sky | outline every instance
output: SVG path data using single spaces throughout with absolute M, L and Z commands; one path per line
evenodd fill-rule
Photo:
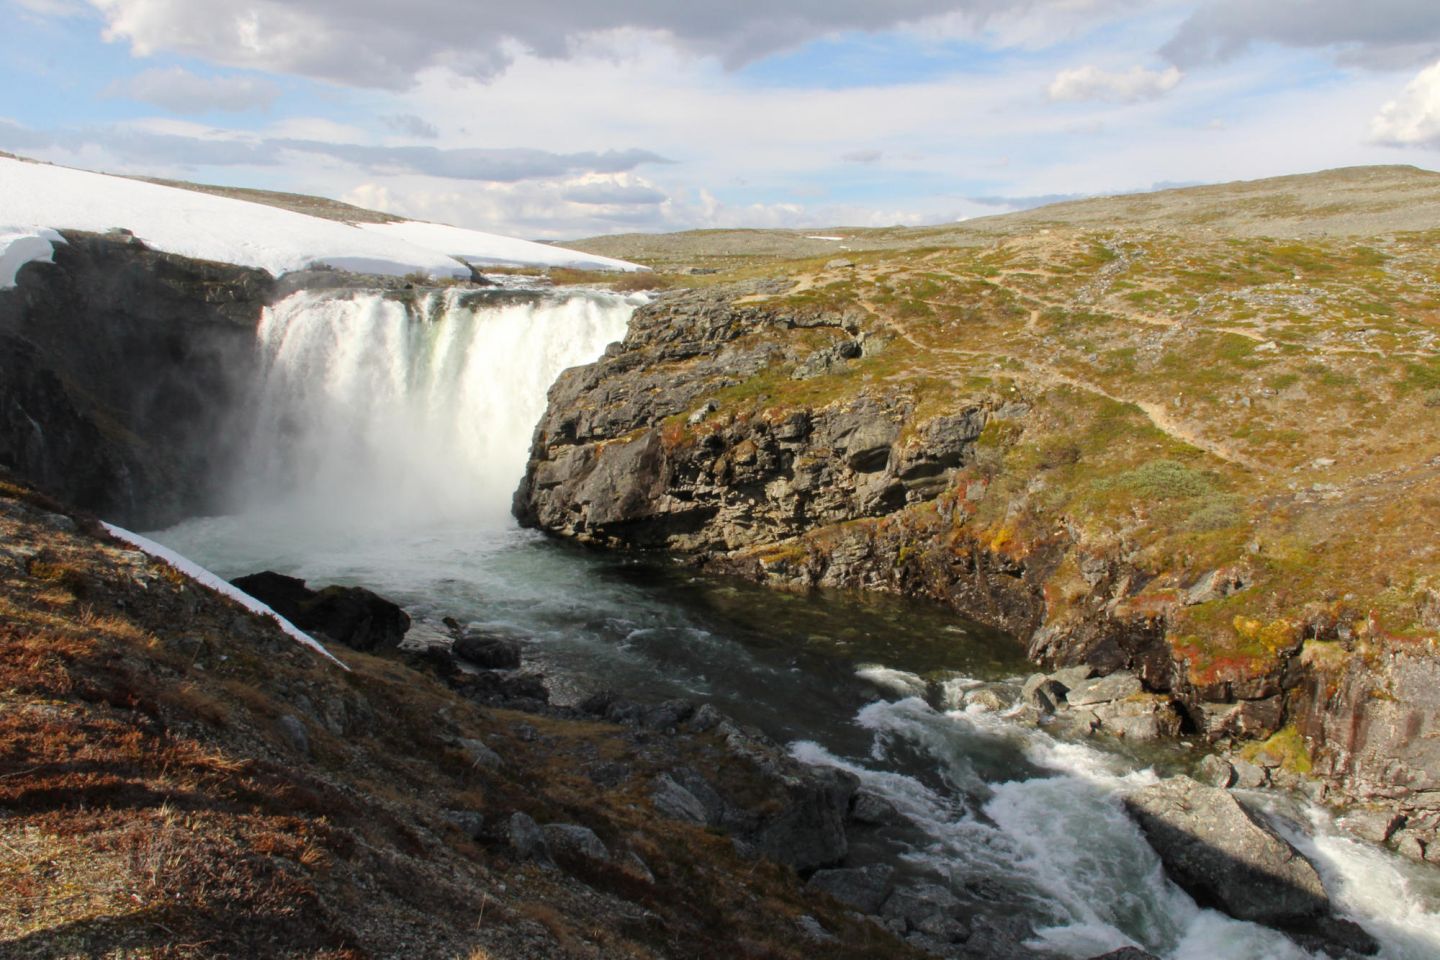
M 705 228 L 920 225 L 989 215 L 1068 198 L 1297 173 L 1358 164 L 1406 164 L 1440 169 L 1440 2 L 1425 0 L 736 0 L 724 3 L 671 0 L 164 0 L 0 0 L 0 150 L 90 169 L 322 195 L 405 216 L 539 239 Z

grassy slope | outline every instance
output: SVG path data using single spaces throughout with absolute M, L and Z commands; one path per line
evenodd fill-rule
M 1165 576 L 1131 602 L 1135 610 L 1171 608 L 1170 637 L 1199 682 L 1264 667 L 1318 623 L 1380 647 L 1434 640 L 1440 590 L 1440 229 L 1377 233 L 1375 223 L 1440 226 L 1440 176 L 1408 168 L 1366 169 L 1059 206 L 991 222 L 986 242 L 850 252 L 854 266 L 828 265 L 828 258 L 777 260 L 769 247 L 748 258 L 732 251 L 709 262 L 728 265 L 713 277 L 679 277 L 672 282 L 698 284 L 744 277 L 783 276 L 791 282 L 786 293 L 745 298 L 778 309 L 863 310 L 889 347 L 828 377 L 794 382 L 785 370 L 769 370 L 720 398 L 734 410 L 814 405 L 865 390 L 907 394 L 921 411 L 939 412 L 975 398 L 1024 400 L 1033 410 L 1022 422 L 994 423 L 981 440 L 981 456 L 954 484 L 954 497 L 983 480 L 985 496 L 963 506 L 966 532 L 999 549 L 1021 551 L 1062 524 L 1091 546 L 1114 546 L 1140 568 Z M 1227 566 L 1251 576 L 1255 586 L 1227 599 L 1173 609 L 1180 586 Z M 1061 615 L 1065 590 L 1084 593 L 1085 583 L 1061 570 L 1051 613 Z M 955 230 L 904 231 L 909 243 L 950 240 Z M 1268 219 L 1302 240 L 1257 236 Z M 652 262 L 663 268 L 672 254 L 659 252 Z

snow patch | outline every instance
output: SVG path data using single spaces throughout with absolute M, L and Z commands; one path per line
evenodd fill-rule
M 65 243 L 63 237 L 54 230 L 46 228 L 0 227 L 0 290 L 14 287 L 17 274 L 21 267 L 30 262 L 53 262 L 54 243 Z
M 180 572 L 260 615 L 273 618 L 283 631 L 301 643 L 317 651 L 345 669 L 349 669 L 320 643 L 285 619 L 268 606 L 202 566 L 172 550 L 141 535 L 109 523 L 101 522 L 111 535 L 132 545 L 143 552 L 170 565 Z
M 485 233 L 439 224 L 411 221 L 361 225 L 362 229 L 378 235 L 393 237 L 431 249 L 441 250 L 468 263 L 479 265 L 509 265 L 565 267 L 633 272 L 645 268 L 625 261 L 535 242 Z
M 74 169 L 0 157 L 0 222 L 13 225 L 0 233 L 0 287 L 7 278 L 13 286 L 12 260 L 41 257 L 34 239 L 65 229 L 98 232 L 125 229 L 150 248 L 177 255 L 262 269 L 276 276 L 317 265 L 395 276 L 416 272 L 432 277 L 470 277 L 471 269 L 456 256 L 483 262 L 546 266 L 571 265 L 617 270 L 640 270 L 638 265 L 478 231 L 415 222 L 358 225 L 329 220 L 253 202 Z

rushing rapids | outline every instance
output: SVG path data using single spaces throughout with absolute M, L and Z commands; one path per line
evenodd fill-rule
M 264 353 L 246 468 L 235 483 L 237 513 L 183 523 L 156 536 L 228 577 L 268 567 L 323 581 L 361 583 L 394 596 L 420 618 L 445 614 L 510 629 L 531 638 L 526 657 L 546 673 L 555 699 L 565 703 L 606 687 L 637 698 L 685 697 L 704 700 L 783 741 L 805 762 L 848 769 L 895 814 L 852 845 L 851 865 L 884 864 L 904 877 L 947 887 L 980 929 L 1010 933 L 1036 956 L 1083 958 L 1136 945 L 1168 960 L 1305 958 L 1311 956 L 1282 934 L 1202 908 L 1171 883 L 1120 799 L 1182 764 L 1174 753 L 1141 758 L 1060 739 L 996 713 L 965 709 L 955 694 L 976 681 L 1000 682 L 1025 670 L 1009 639 L 924 606 L 784 595 L 577 552 L 516 527 L 507 511 L 548 386 L 562 368 L 594 359 L 623 329 L 636 301 L 600 294 L 497 302 L 448 291 L 409 303 L 375 294 L 293 296 L 267 311 L 259 331 Z M 1316 862 L 1339 909 L 1383 943 L 1381 956 L 1395 960 L 1440 956 L 1440 892 L 1431 873 L 1336 832 L 1324 810 L 1289 798 L 1271 801 L 1278 826 Z

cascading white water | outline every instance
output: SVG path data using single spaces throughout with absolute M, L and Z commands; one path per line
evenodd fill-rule
M 265 360 L 249 463 L 239 491 L 242 510 L 288 504 L 313 520 L 404 526 L 503 519 L 523 469 L 533 428 L 543 412 L 548 387 L 563 368 L 594 360 L 608 343 L 621 337 L 638 299 L 598 293 L 499 303 L 469 291 L 427 293 L 414 305 L 373 292 L 338 297 L 321 293 L 298 293 L 266 310 L 258 331 Z
M 867 706 L 856 715 L 857 725 L 874 733 L 870 762 L 842 758 L 814 742 L 793 743 L 791 752 L 805 763 L 842 768 L 857 776 L 867 790 L 882 797 L 929 840 L 906 855 L 906 860 L 962 889 L 977 880 L 1009 890 L 1014 900 L 1024 902 L 1034 925 L 1033 947 L 1067 957 L 1086 958 L 1134 944 L 1169 960 L 1320 960 L 1280 933 L 1201 908 L 1166 878 L 1159 860 L 1121 805 L 1123 795 L 1158 779 L 1151 769 L 1088 744 L 1063 741 L 997 713 L 962 708 L 940 711 L 912 696 Z M 1326 811 L 1306 801 L 1273 796 L 1270 804 L 1290 803 L 1275 825 L 1317 865 L 1337 908 L 1381 940 L 1380 960 L 1429 960 L 1440 955 L 1440 881 L 1426 868 L 1408 864 L 1395 855 L 1339 834 Z M 899 694 L 924 682 L 902 671 L 861 668 L 860 677 Z M 894 769 L 896 754 L 916 753 L 945 786 L 939 790 Z M 990 758 L 1019 753 L 1029 770 L 1011 760 L 1008 779 L 976 772 Z

